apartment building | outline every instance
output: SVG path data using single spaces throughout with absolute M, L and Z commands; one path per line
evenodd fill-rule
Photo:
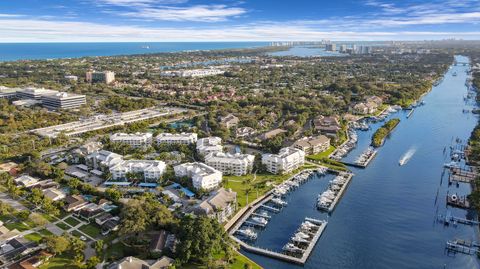
M 188 177 L 192 178 L 192 182 L 195 189 L 199 189 L 210 190 L 218 187 L 222 180 L 222 173 L 218 170 L 203 163 L 194 162 L 192 163 L 186 163 L 175 166 L 174 169 L 175 175 L 178 177 Z
M 184 145 L 192 144 L 196 143 L 198 135 L 195 133 L 180 133 L 176 134 L 168 133 L 160 133 L 156 138 L 156 142 L 159 144 L 165 143 L 166 144 L 186 144 Z
M 115 73 L 111 71 L 105 71 L 101 72 L 95 71 L 90 71 L 86 73 L 86 81 L 90 83 L 102 83 L 109 84 L 115 81 Z
M 234 154 L 219 152 L 215 152 L 209 154 L 205 156 L 205 163 L 210 166 L 220 171 L 226 175 L 234 175 L 238 176 L 245 175 L 252 172 L 255 156 L 248 154 Z
M 131 134 L 121 133 L 116 133 L 110 136 L 110 141 L 116 143 L 124 143 L 129 145 L 134 148 L 148 147 L 148 146 L 152 144 L 152 134 L 150 133 L 135 133 Z
M 306 137 L 298 140 L 291 146 L 294 148 L 302 150 L 307 154 L 316 154 L 320 152 L 322 152 L 326 150 L 330 147 L 330 139 L 327 137 L 323 135 L 318 135 L 320 136 L 310 137 Z
M 207 138 L 202 138 L 197 141 L 196 149 L 199 154 L 205 156 L 208 154 L 216 152 L 222 152 L 223 150 L 222 143 L 222 139 L 219 137 L 205 137 Z
M 305 152 L 299 149 L 289 147 L 280 149 L 279 154 L 262 154 L 262 162 L 266 167 L 267 171 L 274 174 L 279 174 L 288 173 L 300 167 L 304 164 Z
M 163 161 L 151 160 L 125 160 L 120 162 L 113 166 L 109 169 L 113 180 L 126 180 L 127 173 L 139 173 L 143 174 L 144 180 L 148 182 L 149 181 L 156 181 L 164 174 L 166 169 L 166 165 Z

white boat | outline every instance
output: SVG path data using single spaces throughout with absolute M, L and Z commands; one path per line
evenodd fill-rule
M 282 200 L 278 198 L 275 198 L 271 199 L 271 202 L 275 203 L 277 205 L 283 206 L 287 205 L 287 202 Z
M 302 232 L 297 232 L 295 235 L 295 237 L 299 237 L 305 239 L 309 239 L 310 237 L 310 236 Z
M 295 253 L 302 253 L 305 251 L 297 247 L 293 244 L 291 243 L 287 243 L 283 248 L 284 251 Z
M 300 237 L 295 236 L 290 239 L 294 242 L 301 243 L 307 243 L 311 242 L 305 239 Z
M 445 163 L 443 166 L 446 168 L 458 168 L 459 166 L 457 162 L 453 162 L 453 161 L 449 163 Z
M 268 220 L 264 218 L 260 217 L 252 217 L 252 220 L 260 224 L 266 225 L 268 222 Z
M 249 239 L 254 240 L 257 238 L 257 234 L 254 230 L 250 228 L 245 228 L 247 229 L 240 229 L 236 231 L 236 233 L 244 237 Z

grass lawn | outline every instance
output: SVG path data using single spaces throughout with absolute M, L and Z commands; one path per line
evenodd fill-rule
M 78 220 L 73 217 L 70 217 L 64 220 L 64 222 L 65 222 L 72 226 L 73 227 L 74 227 L 80 223 Z
M 124 255 L 124 247 L 125 247 L 121 242 L 117 242 L 117 243 L 111 245 L 104 251 L 105 259 L 108 260 L 117 260 L 123 257 Z
M 86 225 L 83 225 L 78 229 L 91 237 L 95 239 L 99 238 L 101 233 L 100 228 L 99 229 L 96 225 L 90 224 Z
M 242 176 L 224 176 L 224 188 L 230 188 L 237 193 L 237 199 L 240 208 L 245 206 L 247 201 L 247 196 L 245 192 L 246 189 L 251 188 L 251 190 L 248 195 L 248 201 L 249 203 L 253 201 L 257 198 L 264 194 L 268 191 L 272 189 L 274 184 L 279 184 L 300 171 L 305 169 L 312 168 L 316 167 L 312 165 L 304 165 L 303 167 L 298 169 L 291 173 L 282 175 L 264 174 L 257 174 L 255 179 L 253 174 Z M 246 181 L 247 183 L 250 179 L 251 183 L 247 186 Z
M 47 236 L 52 235 L 54 234 L 46 229 L 43 229 L 39 231 L 40 234 L 44 236 Z
M 71 233 L 71 235 L 78 237 L 80 237 L 84 235 L 76 230 L 73 230 Z
M 60 223 L 56 223 L 55 225 L 64 230 L 67 230 L 71 228 L 71 227 L 63 222 L 58 222 Z
M 12 222 L 8 223 L 4 223 L 4 226 L 10 230 L 16 229 L 21 232 L 24 231 L 31 229 L 33 227 L 28 226 L 26 223 L 22 222 Z
M 226 267 L 226 268 L 233 269 L 244 269 L 246 266 L 246 264 L 250 264 L 251 268 L 256 269 L 260 269 L 261 267 L 246 257 L 235 251 L 234 255 L 233 262 Z M 182 269 L 208 269 L 207 265 L 195 264 L 186 264 L 180 267 Z M 215 261 L 221 261 L 224 257 L 224 253 L 219 253 L 221 254 L 215 254 L 213 258 L 214 258 Z M 221 268 L 223 267 L 218 267 Z
M 37 242 L 37 243 L 41 241 L 43 237 L 41 234 L 37 233 L 30 233 L 32 234 L 25 235 L 24 238 L 31 241 L 36 242 Z
M 321 160 L 321 159 L 329 156 L 335 149 L 335 147 L 334 146 L 330 146 L 327 150 L 314 155 L 309 155 L 308 154 L 307 159 L 316 160 Z
M 65 268 L 72 269 L 80 269 L 80 267 L 76 266 L 72 260 L 72 258 L 70 254 L 65 253 L 61 255 L 50 258 L 47 262 L 40 266 L 39 269 L 67 269 Z

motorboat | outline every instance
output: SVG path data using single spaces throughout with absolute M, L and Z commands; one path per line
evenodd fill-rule
M 276 204 L 277 205 L 283 206 L 287 205 L 287 202 L 282 200 L 279 198 L 272 198 L 271 201 L 272 202 Z
M 457 162 L 451 161 L 453 162 L 447 163 L 446 162 L 443 166 L 446 168 L 458 168 L 459 166 Z
M 293 244 L 291 243 L 287 243 L 283 248 L 284 251 L 295 253 L 303 253 L 304 251 Z
M 264 218 L 260 217 L 252 217 L 252 220 L 260 224 L 266 225 L 268 222 L 268 220 Z
M 294 242 L 301 243 L 307 243 L 311 242 L 303 238 L 296 236 L 295 236 L 290 239 Z
M 237 234 L 243 237 L 247 238 L 251 240 L 255 240 L 257 238 L 257 234 L 254 230 L 250 228 L 245 228 L 247 229 L 240 229 L 236 231 Z
M 310 237 L 310 236 L 302 232 L 297 232 L 295 235 L 295 237 L 299 237 L 305 239 L 309 239 Z

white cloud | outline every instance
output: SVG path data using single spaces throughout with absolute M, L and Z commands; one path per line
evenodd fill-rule
M 143 8 L 138 11 L 118 13 L 120 15 L 136 18 L 140 18 L 164 21 L 187 21 L 210 22 L 226 21 L 227 18 L 241 15 L 245 13 L 245 9 L 238 7 L 228 7 L 224 5 L 196 5 L 198 6 L 182 7 L 171 7 L 149 8 Z
M 105 41 L 136 41 L 140 42 L 153 41 L 265 41 L 288 40 L 319 40 L 323 39 L 342 40 L 416 40 L 450 38 L 480 39 L 480 31 L 462 32 L 425 32 L 405 31 L 395 32 L 381 31 L 321 30 L 297 23 L 283 23 L 241 25 L 199 29 L 195 28 L 149 28 L 137 26 L 116 26 L 84 22 L 54 21 L 30 19 L 26 20 L 10 19 L 0 19 L 0 42 L 82 42 Z

